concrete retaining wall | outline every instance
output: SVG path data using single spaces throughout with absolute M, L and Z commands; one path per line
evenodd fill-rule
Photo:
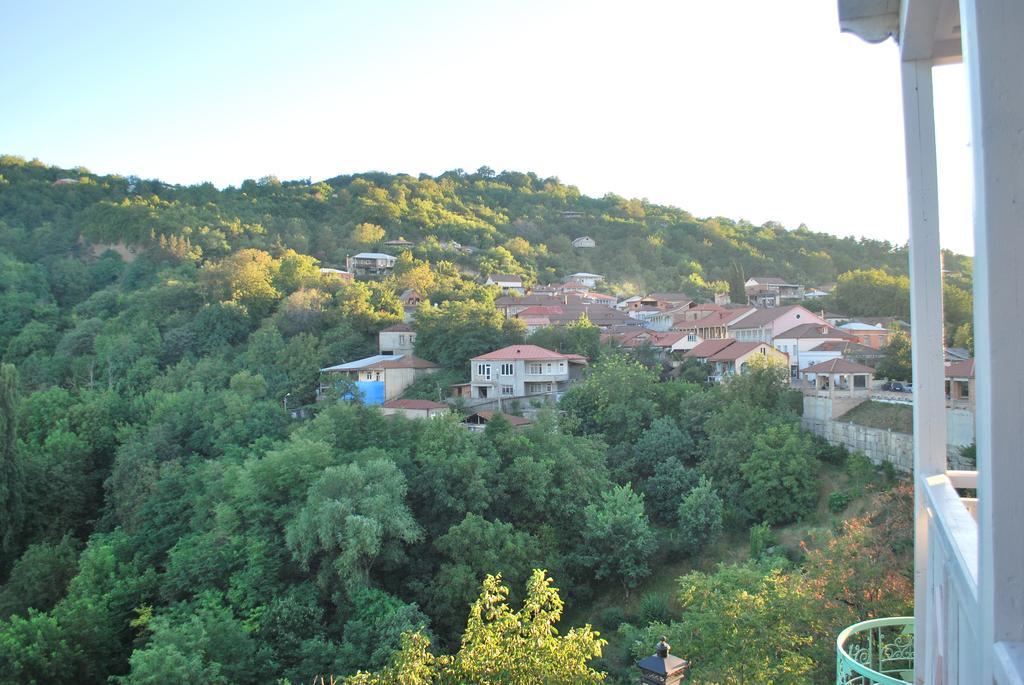
M 911 472 L 913 463 L 913 436 L 889 430 L 867 427 L 852 423 L 810 418 L 805 416 L 802 421 L 803 427 L 833 444 L 843 444 L 848 450 L 862 452 L 874 463 L 888 462 L 901 471 Z

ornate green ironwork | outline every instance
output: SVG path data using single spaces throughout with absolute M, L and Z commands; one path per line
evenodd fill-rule
M 848 627 L 837 637 L 837 685 L 912 685 L 914 678 L 914 620 L 911 616 L 868 620 Z

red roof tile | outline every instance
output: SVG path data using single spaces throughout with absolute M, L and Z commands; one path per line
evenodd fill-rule
M 733 344 L 729 345 L 713 355 L 708 359 L 711 361 L 736 361 L 741 357 L 763 346 L 768 346 L 764 342 L 743 342 L 733 341 Z
M 552 351 L 535 345 L 524 344 L 510 346 L 475 357 L 471 360 L 476 361 L 537 360 L 556 360 L 569 359 L 579 355 L 567 355 Z
M 837 373 L 873 374 L 875 370 L 870 367 L 841 358 L 837 358 L 809 366 L 802 370 L 802 373 L 826 374 Z
M 727 338 L 725 339 L 720 339 L 704 340 L 682 356 L 692 358 L 708 358 L 720 352 L 727 347 L 735 343 L 736 339 Z
M 945 376 L 953 378 L 975 378 L 975 359 L 970 359 L 954 362 L 945 367 Z

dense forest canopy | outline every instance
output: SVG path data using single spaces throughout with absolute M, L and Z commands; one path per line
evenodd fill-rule
M 656 368 L 603 347 L 587 320 L 530 339 L 591 356 L 588 375 L 524 431 L 496 419 L 481 433 L 468 433 L 455 417 L 424 422 L 390 418 L 357 402 L 312 403 L 320 367 L 376 353 L 376 332 L 402 319 L 401 292 L 414 288 L 431 300 L 416 313 L 417 354 L 445 367 L 438 379 L 462 380 L 470 357 L 525 338 L 522 323 L 504 320 L 480 274 L 513 272 L 544 283 L 581 271 L 602 273 L 617 292 L 684 291 L 696 298 L 739 288 L 749 275 L 773 275 L 808 284 L 839 280 L 838 299 L 866 283 L 886 288 L 895 309 L 905 291 L 906 250 L 888 243 L 691 216 L 682 210 L 614 196 L 592 199 L 550 177 L 484 170 L 417 177 L 371 173 L 312 182 L 246 181 L 240 188 L 182 187 L 0 157 L 0 683 L 228 683 L 307 682 L 318 673 L 377 683 L 402 662 L 423 671 L 423 682 L 483 681 L 485 655 L 521 653 L 523 625 L 545 638 L 545 663 L 516 660 L 506 683 L 545 680 L 550 662 L 589 682 L 625 678 L 636 638 L 664 629 L 690 640 L 696 630 L 694 682 L 819 682 L 832 668 L 828 636 L 855 619 L 907 607 L 907 583 L 846 583 L 851 565 L 873 558 L 895 578 L 909 577 L 909 562 L 878 511 L 845 527 L 838 518 L 848 502 L 889 482 L 873 465 L 813 440 L 799 428 L 798 409 L 778 370 L 767 365 L 720 387 L 660 378 Z M 727 628 L 707 616 L 732 610 L 746 592 L 777 608 L 777 595 L 791 578 L 800 591 L 787 594 L 786 644 L 758 642 L 762 654 L 807 647 L 795 660 L 759 672 L 730 670 L 743 645 L 710 647 Z M 630 615 L 607 613 L 600 626 L 618 645 L 592 664 L 604 644 L 585 622 L 553 632 L 564 602 L 582 607 L 602 596 L 632 598 L 663 565 L 682 561 L 704 570 L 682 580 L 680 595 Z M 410 241 L 388 276 L 348 284 L 319 270 L 400 237 Z M 821 512 L 834 524 L 816 533 L 818 550 L 836 544 L 862 553 L 836 567 L 829 556 L 769 543 L 772 527 L 792 525 Z M 714 571 L 718 548 L 740 539 L 743 564 Z M 572 249 L 570 240 L 583 234 L 595 238 L 596 248 Z M 296 419 L 285 403 L 309 407 L 311 418 Z M 906 512 L 906 497 L 877 510 Z M 969 260 L 959 261 L 959 278 L 969 278 Z M 693 620 L 678 615 L 680 604 L 694 609 Z

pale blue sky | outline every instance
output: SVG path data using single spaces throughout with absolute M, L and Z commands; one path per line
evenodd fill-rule
M 451 168 L 474 170 L 481 165 L 557 176 L 592 196 L 611 192 L 676 205 L 699 216 L 722 215 L 760 223 L 769 220 L 834 233 L 906 241 L 907 226 L 898 56 L 894 43 L 871 46 L 838 31 L 834 0 L 669 0 L 662 2 L 459 1 L 275 2 L 0 2 L 0 151 L 105 173 L 133 174 L 178 183 L 212 181 L 220 187 L 273 173 L 282 179 L 326 177 L 365 170 L 436 174 Z M 961 252 L 972 252 L 969 233 L 969 156 L 960 71 L 947 68 L 937 76 L 944 245 Z

